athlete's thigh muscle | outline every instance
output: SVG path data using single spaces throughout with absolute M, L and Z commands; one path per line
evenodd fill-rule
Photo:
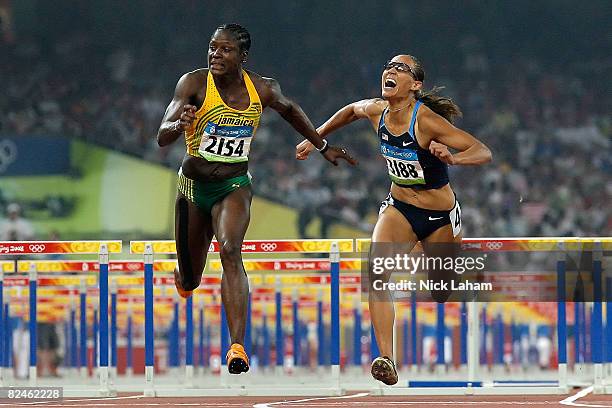
M 413 246 L 418 240 L 418 239 L 407 219 L 394 207 L 389 205 L 379 216 L 372 235 L 372 242 L 384 242 L 411 243 Z
M 252 197 L 252 191 L 250 186 L 244 186 L 234 191 L 228 195 L 222 200 L 215 204 L 212 209 L 213 227 L 215 235 L 220 244 L 233 249 L 237 246 L 239 251 L 250 221 L 250 208 Z
M 185 280 L 192 280 L 199 283 L 206 261 L 207 254 L 213 234 L 211 217 L 191 202 L 183 195 L 179 192 L 177 196 L 175 207 L 175 235 L 179 267 L 179 271 Z

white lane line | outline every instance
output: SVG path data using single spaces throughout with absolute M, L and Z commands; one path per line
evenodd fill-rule
M 288 404 L 293 404 L 297 403 L 314 401 L 331 400 L 344 399 L 357 398 L 367 396 L 370 394 L 368 392 L 364 392 L 360 393 L 342 396 L 330 397 L 324 397 L 310 398 L 298 400 L 282 401 L 265 403 L 261 403 L 253 405 L 253 408 L 270 408 L 275 405 Z
M 412 405 L 430 404 L 434 406 L 447 405 L 501 405 L 543 405 L 556 403 L 556 401 L 548 401 L 544 400 L 540 401 L 468 401 L 394 401 L 381 400 L 383 401 L 371 400 L 366 401 L 331 402 L 327 403 L 323 402 L 318 403 L 316 402 L 295 406 L 298 407 L 310 408 L 323 407 L 350 407 L 369 406 L 373 404 L 385 404 L 383 406 Z M 297 401 L 290 401 L 291 403 L 295 403 Z M 260 408 L 264 408 L 262 404 Z M 606 408 L 612 408 L 611 406 Z
M 590 386 L 580 391 L 573 395 L 568 397 L 561 401 L 560 400 L 560 404 L 564 405 L 584 407 L 599 408 L 612 408 L 612 401 L 610 405 L 591 404 L 581 403 L 574 402 L 577 400 L 586 396 L 592 392 L 594 387 Z
M 37 405 L 44 404 L 45 406 L 49 405 L 54 406 L 53 404 L 62 403 L 72 402 L 91 401 L 119 400 L 128 399 L 139 399 L 145 397 L 142 395 L 136 395 L 132 396 L 110 397 L 85 398 L 81 399 L 71 399 L 53 400 L 45 401 L 23 402 L 17 402 L 21 405 Z M 0 404 L 1 406 L 6 404 Z
M 219 403 L 215 402 L 207 403 L 206 402 L 202 403 L 180 403 L 169 401 L 170 402 L 156 403 L 130 403 L 129 407 L 166 407 L 170 406 L 203 407 L 245 407 L 244 403 Z M 83 404 L 64 404 L 54 401 L 57 403 L 45 405 L 45 407 L 116 407 L 118 408 L 126 406 L 120 404 L 112 403 L 94 402 Z M 0 403 L 0 406 L 9 406 L 13 407 L 18 406 L 25 406 L 32 403 L 16 403 L 8 404 Z

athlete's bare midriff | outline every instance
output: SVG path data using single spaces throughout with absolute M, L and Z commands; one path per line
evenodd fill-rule
M 220 181 L 246 174 L 248 170 L 248 162 L 233 163 L 215 162 L 210 162 L 203 158 L 185 154 L 182 164 L 183 175 L 191 179 L 201 181 Z
M 407 187 L 400 187 L 393 183 L 391 184 L 391 193 L 394 198 L 417 207 L 434 210 L 450 210 L 454 207 L 455 199 L 454 194 L 449 183 L 437 189 L 420 190 Z

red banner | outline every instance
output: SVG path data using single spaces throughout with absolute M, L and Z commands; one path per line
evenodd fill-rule
M 122 245 L 121 241 L 0 241 L 0 255 L 46 254 L 65 254 L 69 253 L 90 254 L 99 254 L 101 245 L 106 242 L 109 253 L 117 253 L 121 252 Z

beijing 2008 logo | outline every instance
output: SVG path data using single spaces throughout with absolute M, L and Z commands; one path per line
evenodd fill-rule
M 29 250 L 32 252 L 39 253 L 44 251 L 46 247 L 44 244 L 33 244 L 29 245 Z
M 262 250 L 268 252 L 274 251 L 277 247 L 277 244 L 275 243 L 262 243 L 261 246 Z
M 495 242 L 487 242 L 486 247 L 491 250 L 498 250 L 502 248 L 503 244 L 504 243 L 497 241 L 493 241 Z

